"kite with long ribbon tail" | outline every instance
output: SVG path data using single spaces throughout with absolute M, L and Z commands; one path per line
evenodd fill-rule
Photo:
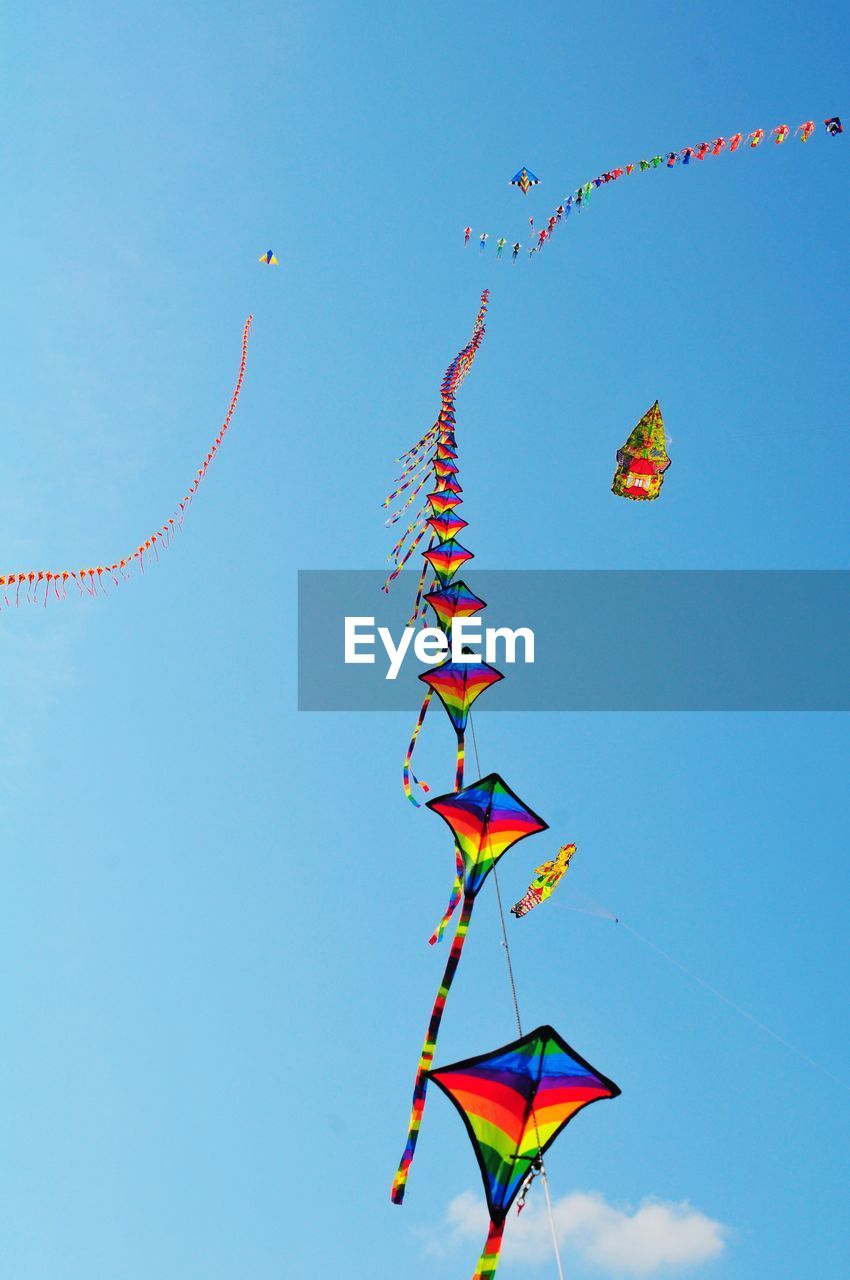
M 455 357 L 446 371 L 441 386 L 441 408 L 433 426 L 398 460 L 407 464 L 398 479 L 396 488 L 386 498 L 383 505 L 388 509 L 395 499 L 412 487 L 403 507 L 389 517 L 386 524 L 393 524 L 428 483 L 433 482 L 433 492 L 390 555 L 393 567 L 384 586 L 387 592 L 429 529 L 428 506 L 431 516 L 438 516 L 461 502 L 459 484 L 455 478 L 457 472 L 454 436 L 455 417 L 454 404 L 457 391 L 470 370 L 484 336 L 489 291 L 484 289 L 470 340 Z M 442 499 L 452 497 L 456 500 L 445 506 Z M 439 533 L 431 528 L 432 541 Z
M 411 758 L 434 692 L 439 697 L 455 732 L 457 745 L 454 791 L 427 801 L 427 808 L 440 815 L 451 830 L 455 847 L 456 875 L 447 909 L 429 942 L 438 942 L 460 902 L 461 908 L 451 948 L 435 998 L 417 1068 L 406 1143 L 392 1184 L 391 1201 L 402 1204 L 423 1118 L 428 1082 L 433 1078 L 461 1110 L 482 1169 L 490 1212 L 490 1231 L 474 1280 L 489 1280 L 496 1272 L 507 1210 L 519 1194 L 523 1203 L 533 1177 L 542 1175 L 558 1267 L 562 1273 L 542 1153 L 575 1112 L 595 1098 L 614 1096 L 619 1090 L 576 1055 L 548 1026 L 523 1037 L 495 864 L 514 845 L 548 826 L 495 772 L 464 786 L 465 734 L 473 702 L 502 677 L 500 672 L 452 643 L 455 619 L 474 616 L 486 605 L 456 574 L 473 556 L 459 540 L 467 524 L 456 512 L 462 500 L 458 473 L 453 394 L 471 363 L 483 332 L 484 293 L 473 340 L 450 367 L 443 384 L 443 402 L 437 424 L 401 459 L 405 465 L 396 495 L 434 475 L 434 489 L 426 496 L 431 513 L 409 527 L 410 546 L 404 551 L 405 537 L 393 549 L 398 569 L 389 576 L 387 588 L 430 528 L 411 623 L 430 607 L 444 639 L 444 660 L 419 677 L 429 688 L 410 740 L 404 767 L 405 790 L 410 798 Z M 505 949 L 520 1040 L 500 1050 L 438 1072 L 432 1067 L 444 1011 L 465 944 L 476 896 L 493 870 Z M 572 847 L 562 849 L 551 875 L 553 888 L 569 861 Z M 425 467 L 421 460 L 431 447 L 434 451 Z
M 46 606 L 52 590 L 58 601 L 66 597 L 69 582 L 76 585 L 81 596 L 84 591 L 93 597 L 99 592 L 106 594 L 104 576 L 110 577 L 115 585 L 129 578 L 133 562 L 137 561 L 140 569 L 144 572 L 146 555 L 158 559 L 159 549 L 167 549 L 175 533 L 181 528 L 187 511 L 222 443 L 231 423 L 241 391 L 247 362 L 248 340 L 253 318 L 250 314 L 243 327 L 240 362 L 237 379 L 224 420 L 190 486 L 173 515 L 158 529 L 147 536 L 134 550 L 115 562 L 76 569 L 44 569 L 0 574 L 0 586 L 7 606 L 19 605 L 22 587 L 28 602 L 37 603 L 43 586 L 42 604 Z M 15 590 L 10 600 L 11 588 Z
M 437 588 L 446 589 L 457 571 L 472 555 L 455 538 L 467 524 L 455 511 L 462 502 L 455 434 L 455 396 L 469 371 L 484 337 L 489 291 L 483 290 L 471 337 L 449 365 L 442 380 L 440 413 L 431 428 L 397 460 L 404 465 L 395 488 L 383 502 L 386 508 L 407 492 L 403 504 L 387 519 L 387 526 L 395 523 L 429 483 L 432 489 L 388 557 L 393 566 L 383 588 L 388 591 L 419 546 L 427 539 L 423 565 L 409 623 L 415 626 L 428 606 L 422 602 L 430 573 Z M 420 808 L 420 801 L 413 795 L 414 784 L 428 794 L 429 787 L 413 773 L 412 757 L 435 690 L 449 710 L 450 702 L 455 711 L 454 722 L 458 738 L 456 786 L 462 786 L 464 754 L 463 737 L 468 709 L 478 692 L 482 692 L 492 668 L 481 666 L 466 680 L 455 679 L 456 672 L 445 670 L 432 681 L 418 714 L 403 765 L 402 777 L 405 794 L 413 805 Z M 450 630 L 451 608 L 445 607 L 438 623 L 447 635 Z M 445 925 L 437 926 L 440 936 Z
M 548 824 L 530 809 L 498 775 L 493 773 L 460 790 L 429 801 L 427 807 L 440 815 L 452 831 L 461 862 L 463 904 L 449 956 L 433 1007 L 415 1078 L 412 1110 L 405 1148 L 393 1183 L 391 1196 L 393 1203 L 402 1204 L 421 1125 L 428 1080 L 445 1005 L 457 968 L 466 938 L 476 896 L 488 876 L 504 853 L 522 839 L 547 829 Z
M 445 1093 L 460 1114 L 474 1149 L 481 1173 L 490 1218 L 489 1231 L 473 1280 L 492 1280 L 497 1268 L 506 1218 L 515 1198 L 528 1189 L 529 1181 L 542 1167 L 542 1156 L 578 1112 L 595 1101 L 619 1096 L 619 1087 L 584 1060 L 551 1026 L 544 1025 L 503 1047 L 430 1072 L 430 1079 Z
M 465 735 L 472 704 L 503 675 L 489 664 L 451 651 L 454 619 L 470 617 L 486 606 L 456 575 L 473 556 L 456 537 L 467 524 L 455 511 L 461 503 L 455 432 L 454 397 L 482 342 L 488 293 L 484 292 L 471 339 L 448 368 L 441 389 L 441 410 L 433 429 L 407 453 L 408 471 L 419 458 L 429 436 L 434 449 L 427 466 L 436 486 L 428 496 L 430 514 L 416 533 L 406 555 L 397 552 L 398 567 L 386 583 L 388 587 L 418 543 L 430 532 L 411 622 L 415 624 L 421 613 L 430 607 L 445 638 L 446 659 L 419 677 L 429 687 L 412 735 L 404 763 L 404 789 L 411 800 L 411 757 L 434 692 L 442 703 L 457 738 L 454 792 L 428 801 L 426 806 L 442 816 L 454 834 L 456 872 L 447 908 L 428 942 L 439 942 L 458 905 L 462 906 L 453 942 L 431 1014 L 416 1073 L 407 1141 L 392 1187 L 392 1201 L 402 1203 L 423 1114 L 427 1082 L 445 1005 L 461 956 L 476 895 L 493 866 L 506 850 L 524 837 L 546 829 L 546 825 L 495 773 L 464 787 Z M 427 577 L 434 579 L 430 591 L 424 592 Z

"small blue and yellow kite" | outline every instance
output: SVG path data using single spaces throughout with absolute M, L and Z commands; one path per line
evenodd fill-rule
M 265 265 L 279 265 L 279 261 L 276 257 L 271 249 L 270 249 L 258 259 L 259 262 Z
M 525 196 L 531 187 L 539 184 L 540 180 L 532 173 L 524 167 L 518 171 L 510 181 L 511 185 L 518 186 Z

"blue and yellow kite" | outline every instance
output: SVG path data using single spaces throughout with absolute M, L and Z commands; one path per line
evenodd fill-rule
M 525 196 L 531 187 L 539 184 L 540 180 L 532 173 L 524 167 L 518 171 L 510 181 L 511 185 L 518 186 Z

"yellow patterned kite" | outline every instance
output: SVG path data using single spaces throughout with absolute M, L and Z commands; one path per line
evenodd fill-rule
M 561 847 L 556 857 L 537 868 L 534 879 L 526 893 L 510 910 L 519 919 L 550 896 L 567 870 L 571 860 L 576 851 L 576 844 L 567 844 Z

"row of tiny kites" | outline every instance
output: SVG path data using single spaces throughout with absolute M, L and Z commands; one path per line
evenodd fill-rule
M 688 165 L 692 159 L 702 161 L 708 156 L 718 156 L 723 151 L 735 152 L 745 141 L 750 148 L 757 148 L 766 137 L 771 137 L 778 146 L 792 136 L 791 126 L 782 124 L 769 131 L 756 129 L 746 136 L 738 132 L 727 139 L 722 137 L 677 151 L 673 151 L 608 171 L 576 189 L 575 193 L 566 197 L 553 215 L 548 220 L 547 226 L 535 231 L 534 218 L 529 218 L 532 240 L 537 239 L 528 249 L 529 256 L 542 248 L 557 224 L 575 208 L 580 209 L 588 200 L 593 189 L 635 171 L 644 172 L 665 165 L 672 169 L 677 163 Z M 533 186 L 540 185 L 540 179 L 526 167 L 522 167 L 510 180 L 510 185 L 517 187 L 525 196 Z M 807 142 L 816 130 L 815 122 L 811 120 L 800 123 L 792 133 L 803 142 Z M 843 126 L 839 116 L 824 119 L 824 130 L 833 137 L 843 133 Z M 499 237 L 496 241 L 496 257 L 501 258 L 508 243 L 507 238 Z M 511 245 L 512 261 L 516 260 L 522 245 L 518 240 Z M 483 252 L 490 237 L 486 232 L 479 236 L 479 251 Z M 464 245 L 468 244 L 472 234 L 471 225 L 464 228 Z
M 674 151 L 611 170 L 580 186 L 573 195 L 566 197 L 544 227 L 535 232 L 533 217 L 529 219 L 532 238 L 537 234 L 537 243 L 528 248 L 528 253 L 532 254 L 542 248 L 557 224 L 575 207 L 579 209 L 589 197 L 593 189 L 636 171 L 643 172 L 666 164 L 670 169 L 680 162 L 686 166 L 693 159 L 701 161 L 710 155 L 717 156 L 724 150 L 735 152 L 745 139 L 744 133 L 736 133 L 729 138 L 717 137 L 711 142 L 702 142 L 696 147 L 687 147 L 678 152 Z M 790 126 L 781 124 L 768 132 L 758 128 L 745 137 L 750 148 L 756 148 L 769 135 L 777 145 L 784 143 L 792 134 Z M 510 185 L 517 187 L 525 195 L 542 181 L 524 165 L 510 180 Z M 815 122 L 811 120 L 802 123 L 793 131 L 793 135 L 806 143 L 816 130 Z M 843 126 L 839 116 L 833 116 L 824 120 L 825 131 L 832 137 L 843 133 Z M 279 261 L 271 247 L 257 259 L 261 265 L 271 266 L 279 265 Z M 508 241 L 501 236 L 496 242 L 496 257 L 501 258 Z M 486 232 L 479 235 L 479 250 L 483 252 L 490 237 Z M 512 261 L 516 260 L 522 245 L 517 241 L 511 245 Z M 464 244 L 469 244 L 473 229 L 468 225 L 464 230 Z

